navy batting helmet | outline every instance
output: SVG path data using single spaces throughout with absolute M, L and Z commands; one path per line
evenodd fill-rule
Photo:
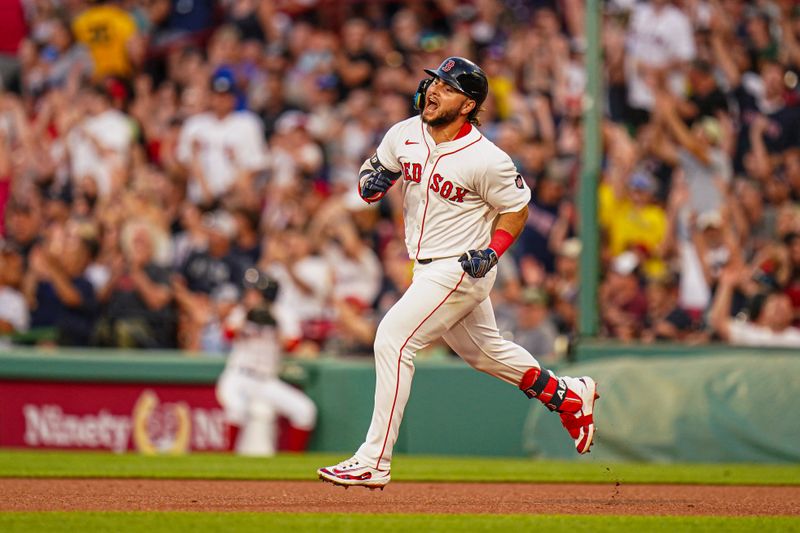
M 424 69 L 427 74 L 441 80 L 469 97 L 476 101 L 476 111 L 487 97 L 488 91 L 488 81 L 485 73 L 473 62 L 461 57 L 449 57 L 442 62 L 440 66 L 436 70 L 428 69 Z

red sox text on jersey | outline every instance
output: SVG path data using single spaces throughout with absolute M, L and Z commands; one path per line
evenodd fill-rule
M 401 170 L 406 241 L 410 258 L 417 259 L 456 257 L 466 250 L 485 248 L 490 240 L 492 222 L 498 214 L 518 211 L 526 205 L 530 198 L 530 191 L 525 184 L 517 180 L 518 173 L 510 157 L 484 137 L 477 129 L 467 125 L 458 137 L 452 141 L 436 144 L 430 136 L 420 118 L 416 116 L 395 125 L 387 133 L 378 149 L 378 158 L 389 170 Z

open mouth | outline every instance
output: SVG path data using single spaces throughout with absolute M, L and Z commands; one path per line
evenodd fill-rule
M 430 98 L 429 98 L 427 103 L 427 107 L 432 111 L 438 109 L 439 105 L 438 101 L 436 99 Z

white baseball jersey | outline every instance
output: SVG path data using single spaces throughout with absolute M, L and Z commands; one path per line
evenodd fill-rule
M 246 320 L 246 310 L 241 306 L 236 306 L 225 321 L 225 329 L 234 332 L 233 346 L 226 363 L 226 370 L 244 370 L 260 377 L 276 377 L 279 372 L 281 356 L 281 348 L 276 327 L 265 326 L 252 323 Z
M 195 156 L 194 144 L 199 142 L 201 164 L 207 184 L 212 194 L 217 197 L 226 193 L 237 179 L 239 170 L 260 171 L 266 167 L 267 155 L 262 128 L 257 116 L 249 111 L 236 111 L 219 120 L 213 113 L 204 113 L 193 116 L 186 120 L 181 130 L 177 148 L 177 159 L 187 167 Z M 193 176 L 189 181 L 187 194 L 190 200 L 197 202 L 202 200 L 202 188 Z
M 124 114 L 114 109 L 110 109 L 98 115 L 85 118 L 77 128 L 73 128 L 66 137 L 67 149 L 70 157 L 71 173 L 74 179 L 79 181 L 85 177 L 90 177 L 96 182 L 99 196 L 104 197 L 111 193 L 113 175 L 116 168 L 126 166 L 133 137 L 130 119 Z M 100 144 L 109 153 L 103 154 L 98 151 L 94 141 Z M 90 140 L 87 133 L 95 140 Z
M 274 414 L 287 417 L 293 427 L 308 430 L 313 429 L 316 419 L 316 408 L 312 401 L 301 391 L 281 381 L 278 377 L 281 361 L 281 348 L 276 327 L 264 326 L 246 321 L 246 310 L 241 306 L 237 306 L 231 313 L 225 323 L 226 328 L 236 331 L 232 350 L 228 357 L 225 368 L 218 381 L 216 392 L 218 400 L 224 409 L 228 422 L 241 426 L 247 424 L 254 404 L 258 402 L 268 405 Z M 274 425 L 275 420 L 269 422 Z
M 531 192 L 509 156 L 471 126 L 466 127 L 468 132 L 452 141 L 436 144 L 418 115 L 393 126 L 386 134 L 377 150 L 378 159 L 390 171 L 402 173 L 400 180 L 403 190 L 406 243 L 410 259 L 428 259 L 456 257 L 468 250 L 486 248 L 490 241 L 493 221 L 498 214 L 520 211 L 531 199 Z
M 380 163 L 390 171 L 401 171 L 406 241 L 410 257 L 416 260 L 412 284 L 401 298 L 386 314 L 377 329 L 375 342 L 376 386 L 373 416 L 365 441 L 355 455 L 364 464 L 380 470 L 388 470 L 403 414 L 410 393 L 414 370 L 413 362 L 416 352 L 441 338 L 463 359 L 472 366 L 516 386 L 528 369 L 539 366 L 537 361 L 523 348 L 501 337 L 498 331 L 489 295 L 497 273 L 496 267 L 483 278 L 473 278 L 466 274 L 457 259 L 465 251 L 485 248 L 490 243 L 493 223 L 499 214 L 521 211 L 530 200 L 531 192 L 508 156 L 470 125 L 465 125 L 454 140 L 436 144 L 418 116 L 396 124 L 387 133 L 376 152 Z

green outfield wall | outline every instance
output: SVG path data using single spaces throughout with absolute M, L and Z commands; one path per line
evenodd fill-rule
M 599 431 L 593 454 L 579 460 L 718 461 L 749 461 L 782 462 L 800 461 L 800 353 L 784 351 L 738 350 L 727 347 L 692 348 L 675 346 L 639 347 L 598 344 L 582 346 L 576 353 L 578 362 L 558 368 L 564 374 L 594 376 L 600 384 L 601 399 L 597 416 Z M 456 360 L 417 362 L 412 394 L 397 446 L 397 453 L 518 456 L 578 459 L 556 416 L 528 400 L 513 387 L 478 372 Z M 224 366 L 222 358 L 194 357 L 174 352 L 138 352 L 130 351 L 7 349 L 0 353 L 0 382 L 29 382 L 212 385 Z M 359 445 L 369 425 L 374 391 L 374 370 L 370 360 L 325 358 L 313 361 L 290 362 L 285 368 L 283 377 L 306 390 L 320 408 L 319 423 L 311 446 L 315 450 L 351 452 Z
M 800 352 L 745 350 L 730 352 L 712 350 L 708 353 L 687 348 L 687 352 L 695 351 L 694 358 L 682 352 L 675 356 L 666 355 L 598 357 L 570 366 L 569 374 L 593 376 L 599 384 L 599 408 L 595 418 L 598 432 L 592 455 L 580 459 L 585 461 L 728 462 L 800 462 Z M 569 442 L 557 420 L 540 410 L 531 409 L 524 428 L 524 448 L 527 453 L 541 457 L 570 459 L 574 456 L 568 448 Z

